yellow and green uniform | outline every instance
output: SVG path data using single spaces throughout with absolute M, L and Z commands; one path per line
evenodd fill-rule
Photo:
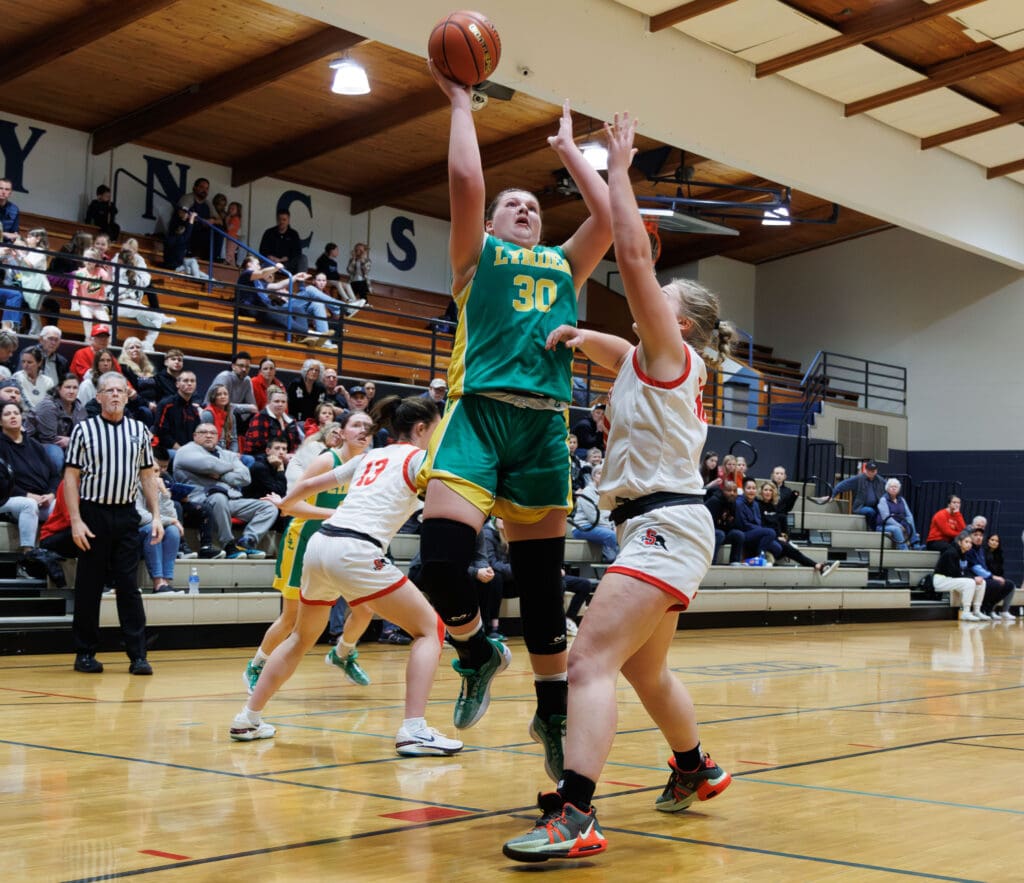
M 323 519 L 306 519 L 294 517 L 289 524 L 278 551 L 273 588 L 281 592 L 284 598 L 292 600 L 299 600 L 303 564 L 305 551 L 308 540 L 318 531 L 323 522 Z M 334 487 L 311 496 L 305 502 L 320 508 L 337 509 L 347 494 Z M 342 465 L 341 456 L 334 450 L 330 450 L 333 460 L 332 469 Z
M 560 325 L 577 323 L 577 298 L 570 265 L 560 247 L 536 246 L 531 250 L 487 235 L 472 281 L 453 295 L 460 315 L 448 374 L 449 398 L 443 422 L 431 441 L 427 460 L 418 480 L 424 486 L 430 478 L 439 479 L 484 512 L 527 523 L 539 520 L 552 508 L 570 508 L 569 454 L 567 444 L 567 407 L 571 398 L 573 353 L 567 348 L 545 349 L 548 334 Z

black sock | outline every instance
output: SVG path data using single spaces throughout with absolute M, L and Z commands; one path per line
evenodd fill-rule
M 570 769 L 565 769 L 562 778 L 558 784 L 558 792 L 566 802 L 570 803 L 583 812 L 589 812 L 596 787 L 596 783 L 590 779 L 577 773 Z
M 673 751 L 673 753 L 677 768 L 681 771 L 686 772 L 691 772 L 696 770 L 700 767 L 702 760 L 702 755 L 700 742 L 694 748 L 688 751 L 680 752 Z
M 537 698 L 537 714 L 545 723 L 554 715 L 567 715 L 567 680 L 561 680 L 557 681 L 535 681 L 534 685 Z
M 471 635 L 462 640 L 453 636 L 453 646 L 457 653 L 461 667 L 477 670 L 490 659 L 494 652 L 494 648 L 481 628 Z

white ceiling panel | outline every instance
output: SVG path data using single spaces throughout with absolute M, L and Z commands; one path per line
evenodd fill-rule
M 1024 156 L 1024 126 L 1017 124 L 944 145 L 946 149 L 987 168 L 1014 161 Z
M 1024 29 L 999 37 L 993 41 L 1008 51 L 1014 51 L 1024 47 Z
M 931 92 L 872 110 L 867 113 L 882 122 L 920 138 L 996 116 L 995 113 L 945 87 Z
M 1024 30 L 1024 2 L 1020 0 L 986 0 L 988 1 L 953 12 L 950 16 L 965 26 L 982 32 L 992 39 Z
M 782 71 L 779 75 L 805 87 L 844 104 L 923 79 L 921 75 L 898 63 L 890 60 L 865 46 L 854 46 L 840 52 Z
M 636 10 L 649 16 L 652 16 L 673 9 L 682 4 L 686 0 L 678 0 L 678 2 L 672 2 L 672 0 L 629 0 L 629 2 L 623 2 L 623 0 L 617 0 L 621 5 Z
M 1006 177 L 1019 183 L 1024 185 L 1024 171 L 1015 173 Z
M 809 46 L 837 36 L 839 32 L 812 20 L 775 0 L 740 0 L 727 6 L 680 23 L 676 28 L 697 39 L 743 57 L 755 63 L 791 51 Z

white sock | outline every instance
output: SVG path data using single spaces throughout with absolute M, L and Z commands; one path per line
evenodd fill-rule
M 336 654 L 340 659 L 344 659 L 354 651 L 357 645 L 347 643 L 341 638 L 339 638 L 336 645 Z
M 258 665 L 265 662 L 269 658 L 269 654 L 267 654 L 262 650 L 261 646 L 256 652 L 253 658 L 253 665 Z
M 461 635 L 452 634 L 449 630 L 449 634 L 453 641 L 468 642 L 472 636 L 481 631 L 483 626 L 482 619 L 472 631 Z
M 534 677 L 535 682 L 552 682 L 567 681 L 567 672 L 560 673 L 549 675 L 543 675 L 535 674 Z
M 403 728 L 410 733 L 416 733 L 428 728 L 424 717 L 417 717 L 403 720 Z
M 257 726 L 262 720 L 260 711 L 253 711 L 247 704 L 243 711 L 250 723 Z

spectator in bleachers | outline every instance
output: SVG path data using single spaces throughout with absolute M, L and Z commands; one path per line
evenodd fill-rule
M 290 212 L 280 210 L 277 214 L 277 224 L 264 232 L 261 238 L 259 248 L 260 254 L 274 263 L 281 263 L 291 274 L 299 274 L 306 270 L 308 262 L 302 251 L 302 244 L 298 234 L 290 225 Z
M 315 407 L 314 416 L 305 420 L 302 427 L 304 434 L 306 438 L 320 431 L 326 426 L 336 421 L 333 406 L 327 402 L 322 402 Z
M 291 456 L 299 447 L 303 439 L 300 427 L 292 417 L 287 414 L 287 395 L 283 389 L 276 386 L 268 390 L 268 402 L 266 408 L 254 416 L 240 445 L 244 453 L 254 456 L 264 452 L 270 440 L 282 437 L 287 442 L 288 448 L 286 460 L 290 460 Z
M 175 395 L 177 391 L 177 381 L 184 367 L 184 353 L 179 349 L 169 349 L 165 354 L 161 370 L 156 373 L 154 378 L 158 393 L 157 399 L 158 403 L 167 397 Z
M 147 331 L 143 343 L 144 350 L 153 352 L 161 329 L 166 325 L 175 323 L 178 319 L 158 311 L 158 301 L 154 292 L 148 290 L 152 280 L 144 259 L 138 252 L 138 241 L 130 237 L 113 260 L 117 265 L 115 290 L 118 318 L 133 319 Z M 149 300 L 149 307 L 143 306 L 143 296 Z
M 366 409 L 369 410 L 371 409 L 375 400 L 376 385 L 374 381 L 370 380 L 364 380 L 362 384 L 367 400 L 367 404 Z
M 797 500 L 799 493 L 786 485 L 787 475 L 786 470 L 782 465 L 774 467 L 771 474 L 771 478 L 776 487 L 778 495 L 778 503 L 779 507 L 785 514 L 789 514 L 793 509 Z
M 195 180 L 191 193 L 183 196 L 178 203 L 178 211 L 183 209 L 192 217 L 213 223 L 211 204 L 208 200 L 210 185 L 208 179 L 201 177 Z M 190 231 L 188 249 L 197 260 L 208 261 L 211 255 L 210 248 L 210 231 L 206 224 L 198 223 L 193 225 Z
M 15 354 L 20 340 L 15 332 L 6 329 L 0 330 L 0 379 L 10 379 L 17 367 L 14 360 Z
M 901 484 L 897 478 L 889 478 L 885 484 L 885 494 L 877 505 L 879 516 L 878 522 L 881 528 L 892 540 L 898 549 L 905 550 L 920 547 L 920 541 L 909 504 L 901 494 Z
M 365 243 L 356 243 L 351 252 L 347 267 L 347 273 L 350 285 L 357 298 L 362 299 L 365 303 L 371 292 L 370 272 L 372 264 L 369 246 Z
M 269 282 L 282 266 L 278 264 L 261 268 L 259 258 L 251 254 L 245 259 L 237 284 L 237 300 L 239 314 L 253 318 L 261 322 L 268 323 L 290 330 L 293 323 L 289 313 L 288 298 L 286 293 L 290 284 L 288 278 Z M 294 277 L 295 282 L 301 282 L 308 278 L 308 274 L 298 273 Z
M 719 457 L 717 452 L 709 450 L 704 453 L 701 460 L 700 473 L 705 490 L 707 496 L 721 485 L 721 479 L 718 473 L 718 467 Z
M 20 386 L 13 378 L 8 378 L 0 381 L 0 404 L 13 402 L 22 407 L 22 398 Z
M 288 414 L 302 425 L 311 418 L 315 418 L 317 407 L 320 403 L 326 389 L 320 379 L 323 373 L 324 367 L 320 361 L 311 358 L 305 360 L 298 377 L 288 385 L 287 390 Z
M 878 464 L 873 460 L 869 460 L 864 465 L 863 471 L 839 482 L 834 487 L 831 495 L 815 498 L 815 502 L 823 504 L 832 501 L 841 494 L 852 490 L 853 496 L 851 513 L 864 516 L 869 530 L 878 530 L 878 504 L 885 495 L 885 486 L 883 478 L 878 475 Z
M 983 620 L 1001 620 L 1001 613 L 994 613 L 994 608 L 1004 605 L 1008 609 L 1016 588 L 1015 583 L 1002 576 L 997 576 L 988 568 L 984 540 L 985 532 L 983 527 L 973 527 L 971 531 L 971 546 L 967 552 L 969 569 L 973 575 L 984 580 L 984 588 L 978 613 Z
M 249 467 L 251 479 L 249 485 L 242 489 L 243 496 L 252 499 L 262 499 L 269 494 L 275 494 L 283 498 L 288 492 L 285 457 L 287 453 L 287 443 L 282 439 L 276 439 L 269 442 L 264 453 L 255 456 L 253 464 Z
M 139 398 L 150 412 L 152 418 L 155 414 L 158 402 L 162 397 L 156 382 L 156 369 L 146 354 L 142 341 L 136 337 L 129 337 L 124 340 L 118 362 L 120 369 Z
M 10 515 L 18 526 L 20 550 L 24 554 L 36 547 L 39 524 L 46 520 L 54 504 L 54 495 L 60 476 L 40 443 L 23 432 L 23 416 L 21 407 L 16 402 L 6 402 L 0 408 L 0 455 L 11 469 L 13 480 L 9 498 L 0 507 L 0 514 Z
M 48 376 L 42 373 L 43 355 L 41 348 L 33 345 L 22 350 L 19 357 L 22 369 L 12 374 L 12 379 L 16 381 L 21 389 L 24 406 L 27 411 L 34 411 L 36 407 L 46 396 L 49 391 L 54 385 Z
M 259 409 L 254 389 L 254 384 L 249 375 L 251 364 L 251 355 L 246 351 L 237 351 L 232 357 L 230 369 L 222 370 L 216 375 L 207 391 L 206 399 L 211 402 L 210 395 L 215 386 L 223 386 L 227 388 L 231 405 L 236 417 L 240 417 L 243 422 L 247 422 Z
M 448 389 L 446 379 L 439 377 L 432 379 L 427 390 L 423 393 L 421 397 L 431 400 L 437 408 L 440 414 L 444 414 Z
M 90 202 L 85 214 L 84 223 L 96 226 L 103 232 L 115 240 L 119 237 L 121 228 L 115 221 L 118 210 L 113 202 L 110 188 L 105 185 L 99 185 L 96 190 L 96 197 Z
M 586 485 L 575 497 L 575 507 L 570 517 L 572 525 L 572 538 L 581 539 L 601 546 L 602 561 L 607 564 L 612 563 L 618 555 L 619 549 L 615 529 L 608 512 L 600 510 L 598 503 L 599 495 L 597 490 L 603 470 L 603 465 L 599 463 L 592 467 L 590 480 Z
M 0 277 L 0 305 L 3 309 L 2 316 L 2 328 L 12 330 L 20 325 L 24 303 L 23 293 L 19 283 L 20 265 L 18 256 L 20 251 L 15 247 L 0 247 L 0 266 L 2 270 Z M 22 240 L 15 240 L 15 245 Z
M 11 201 L 12 183 L 9 178 L 4 177 L 0 179 L 0 228 L 2 228 L 2 241 L 13 241 L 18 238 L 20 230 L 20 213 L 17 205 Z
M 158 446 L 168 453 L 172 460 L 175 455 L 171 453 L 192 442 L 195 430 L 201 421 L 199 404 L 193 401 L 196 387 L 196 376 L 192 371 L 183 370 L 178 377 L 176 394 L 159 402 L 153 432 Z
M 222 233 L 226 231 L 228 202 L 226 195 L 219 193 L 214 195 L 211 202 L 211 214 L 210 221 L 214 228 L 213 249 L 213 259 L 219 263 L 223 263 L 224 245 L 225 241 Z
M 746 482 L 747 476 L 747 470 L 748 466 L 745 457 L 741 456 L 736 456 L 735 475 L 735 479 L 738 487 L 742 488 Z
M 88 344 L 75 351 L 70 364 L 70 372 L 75 374 L 81 382 L 92 365 L 95 357 L 99 351 L 109 349 L 111 333 L 108 325 L 95 325 L 91 330 Z
M 971 573 L 968 552 L 972 547 L 972 539 L 970 531 L 966 530 L 960 533 L 940 555 L 935 565 L 933 577 L 933 586 L 937 592 L 956 592 L 960 594 L 961 619 L 968 621 L 979 621 L 981 604 L 985 593 L 984 579 Z
M 35 411 L 29 415 L 27 429 L 34 439 L 42 444 L 58 473 L 63 470 L 64 460 L 64 453 L 67 448 L 73 427 L 87 418 L 84 406 L 77 399 L 79 384 L 78 378 L 68 372 L 62 380 L 36 407 Z
M 356 310 L 366 305 L 366 298 L 356 297 L 354 292 L 347 289 L 341 280 L 339 266 L 337 261 L 340 250 L 336 243 L 330 242 L 325 247 L 324 251 L 316 261 L 316 270 L 325 276 L 327 286 L 335 290 L 339 299 L 345 302 L 347 310 L 347 315 L 352 316 Z
M 196 216 L 186 206 L 178 205 L 173 212 L 165 233 L 163 262 L 162 267 L 197 278 L 207 278 L 206 274 L 202 271 L 196 258 L 188 254 L 195 228 L 203 225 L 195 225 Z
M 53 290 L 70 293 L 73 291 L 76 271 L 82 266 L 81 257 L 93 244 L 93 238 L 91 234 L 80 230 L 75 232 L 69 241 L 59 249 L 59 254 L 52 258 L 48 270 L 48 279 Z
M 218 448 L 216 427 L 204 423 L 195 427 L 192 440 L 179 449 L 174 459 L 174 480 L 196 488 L 188 497 L 189 502 L 202 508 L 205 517 L 209 522 L 213 537 L 222 547 L 226 557 L 233 559 L 246 558 L 265 558 L 266 554 L 257 548 L 261 539 L 277 520 L 278 510 L 272 503 L 243 498 L 241 489 L 251 483 L 250 471 L 236 453 Z M 232 517 L 244 522 L 243 535 L 236 542 L 232 530 Z M 202 549 L 199 557 L 214 557 L 207 552 L 205 556 Z
M 235 240 L 240 240 L 242 224 L 242 204 L 236 201 L 228 202 L 225 218 L 225 232 Z M 224 262 L 233 267 L 237 266 L 238 247 L 235 241 L 225 239 L 224 252 Z
M 567 437 L 567 441 L 570 457 L 570 479 L 574 495 L 586 487 L 587 476 L 583 469 L 580 459 L 575 455 L 578 448 L 578 440 L 574 433 L 569 433 Z
M 353 436 L 368 433 L 373 424 L 368 415 L 360 415 L 354 423 L 350 418 L 351 414 L 347 414 L 340 422 L 332 420 L 308 434 L 287 464 L 286 477 L 289 488 L 301 479 L 306 468 L 322 453 L 339 447 L 348 441 L 351 448 Z
M 787 558 L 801 566 L 813 568 L 822 578 L 827 577 L 838 565 L 838 561 L 815 562 L 788 541 L 787 513 L 783 511 L 777 485 L 773 480 L 762 482 L 758 489 L 755 479 L 751 478 L 746 481 L 744 488 L 744 496 L 748 498 L 748 489 L 752 484 L 756 489 L 756 497 L 753 502 L 752 509 L 762 525 L 774 532 L 775 540 L 767 547 L 775 559 Z
M 744 535 L 736 523 L 736 501 L 739 491 L 732 480 L 723 480 L 721 486 L 705 498 L 704 504 L 710 511 L 715 527 L 716 542 L 712 562 L 716 561 L 718 553 L 723 544 L 730 543 L 730 564 L 738 565 L 742 563 Z
M 86 250 L 83 256 L 84 260 L 83 266 L 75 272 L 76 280 L 71 307 L 76 307 L 82 319 L 86 338 L 92 336 L 93 320 L 98 320 L 104 323 L 109 322 L 109 314 L 106 307 L 106 302 L 109 297 L 111 274 L 108 267 L 96 262 L 102 259 L 101 251 L 94 247 Z
M 932 518 L 926 540 L 926 550 L 942 552 L 966 527 L 961 508 L 961 498 L 954 494 L 949 497 L 946 506 L 935 513 Z
M 201 415 L 202 421 L 213 424 L 217 430 L 218 436 L 218 445 L 226 450 L 238 452 L 239 446 L 239 439 L 236 414 L 231 406 L 229 389 L 223 383 L 216 383 L 207 391 L 206 400 L 206 405 Z
M 356 412 L 366 412 L 369 407 L 369 399 L 365 387 L 357 384 L 348 389 L 347 399 L 349 410 Z
M 338 382 L 338 374 L 335 368 L 327 366 L 323 373 L 322 380 L 325 388 L 322 398 L 323 403 L 332 405 L 333 411 L 337 420 L 348 411 L 348 402 L 346 390 Z
M 46 325 L 38 332 L 38 344 L 44 356 L 42 372 L 52 380 L 56 386 L 70 370 L 70 364 L 68 359 L 58 352 L 62 337 L 62 332 L 58 326 Z
M 1004 559 L 999 535 L 994 533 L 988 537 L 985 546 L 985 566 L 991 573 L 993 577 L 1005 578 Z M 1003 601 L 1001 619 L 1009 621 L 1016 619 L 1011 609 L 1016 587 L 1012 590 Z M 993 607 L 992 614 L 995 619 L 995 611 Z
M 116 360 L 111 349 L 102 349 L 96 352 L 93 362 L 79 386 L 78 401 L 84 406 L 95 400 L 97 391 L 99 378 L 105 373 L 115 370 Z
M 771 547 L 775 544 L 776 538 L 775 531 L 763 525 L 756 499 L 758 493 L 756 479 L 746 479 L 742 487 L 742 495 L 737 496 L 735 506 L 735 516 L 736 528 L 743 533 L 743 558 L 752 558 L 762 555 L 766 556 L 775 554 Z
M 489 591 L 483 594 L 481 600 L 481 614 L 483 621 L 483 626 L 489 637 L 500 640 L 500 621 L 499 617 L 501 600 L 506 597 L 518 597 L 518 592 L 514 583 L 514 578 L 509 560 L 507 539 L 504 535 L 502 518 L 490 518 L 485 520 L 481 533 L 483 541 L 483 559 L 491 571 L 491 579 L 487 584 Z M 485 612 L 484 607 L 485 601 L 489 609 Z
M 29 335 L 37 335 L 42 325 L 40 310 L 45 309 L 49 315 L 59 315 L 59 303 L 51 297 L 46 296 L 51 292 L 51 286 L 46 271 L 48 259 L 44 253 L 35 249 L 49 249 L 48 235 L 44 228 L 36 228 L 27 233 L 24 240 L 16 240 L 10 255 L 11 267 L 15 283 L 20 287 L 24 303 L 29 309 L 31 322 Z
M 727 481 L 734 483 L 738 489 L 742 487 L 742 480 L 736 468 L 737 462 L 737 458 L 731 454 L 726 454 L 721 460 L 719 468 L 719 476 L 723 484 Z
M 581 459 L 585 459 L 587 451 L 595 447 L 599 448 L 603 454 L 605 442 L 605 434 L 608 428 L 605 412 L 606 408 L 605 404 L 599 402 L 593 405 L 589 414 L 585 416 L 572 427 L 572 432 L 576 435 L 579 447 L 577 454 Z
M 268 356 L 264 356 L 259 363 L 257 375 L 251 379 L 255 401 L 257 408 L 257 413 L 265 408 L 267 403 L 267 391 L 274 386 L 282 386 L 276 380 L 276 365 L 273 359 Z
M 184 594 L 173 586 L 175 564 L 184 533 L 184 529 L 169 491 L 161 477 L 158 487 L 160 521 L 163 526 L 163 536 L 159 544 L 152 543 L 153 517 L 141 488 L 136 499 L 136 505 L 140 518 L 138 530 L 141 556 L 144 560 L 152 584 L 153 594 Z M 157 475 L 161 475 L 161 466 L 155 462 L 153 468 Z
M 112 258 L 110 237 L 105 233 L 100 232 L 94 235 L 92 248 L 97 252 L 97 260 L 108 261 Z
M 590 482 L 594 469 L 603 464 L 603 453 L 601 449 L 597 447 L 593 447 L 586 451 L 584 461 L 581 466 L 581 470 L 586 480 Z
M 312 280 L 312 284 L 306 286 L 291 299 L 290 304 L 294 313 L 304 318 L 307 325 L 308 339 L 328 350 L 337 350 L 337 344 L 328 338 L 331 332 L 329 320 L 338 320 L 342 311 L 336 300 L 326 293 L 327 278 L 323 273 L 317 273 Z M 348 315 L 352 314 L 352 310 L 348 310 Z

